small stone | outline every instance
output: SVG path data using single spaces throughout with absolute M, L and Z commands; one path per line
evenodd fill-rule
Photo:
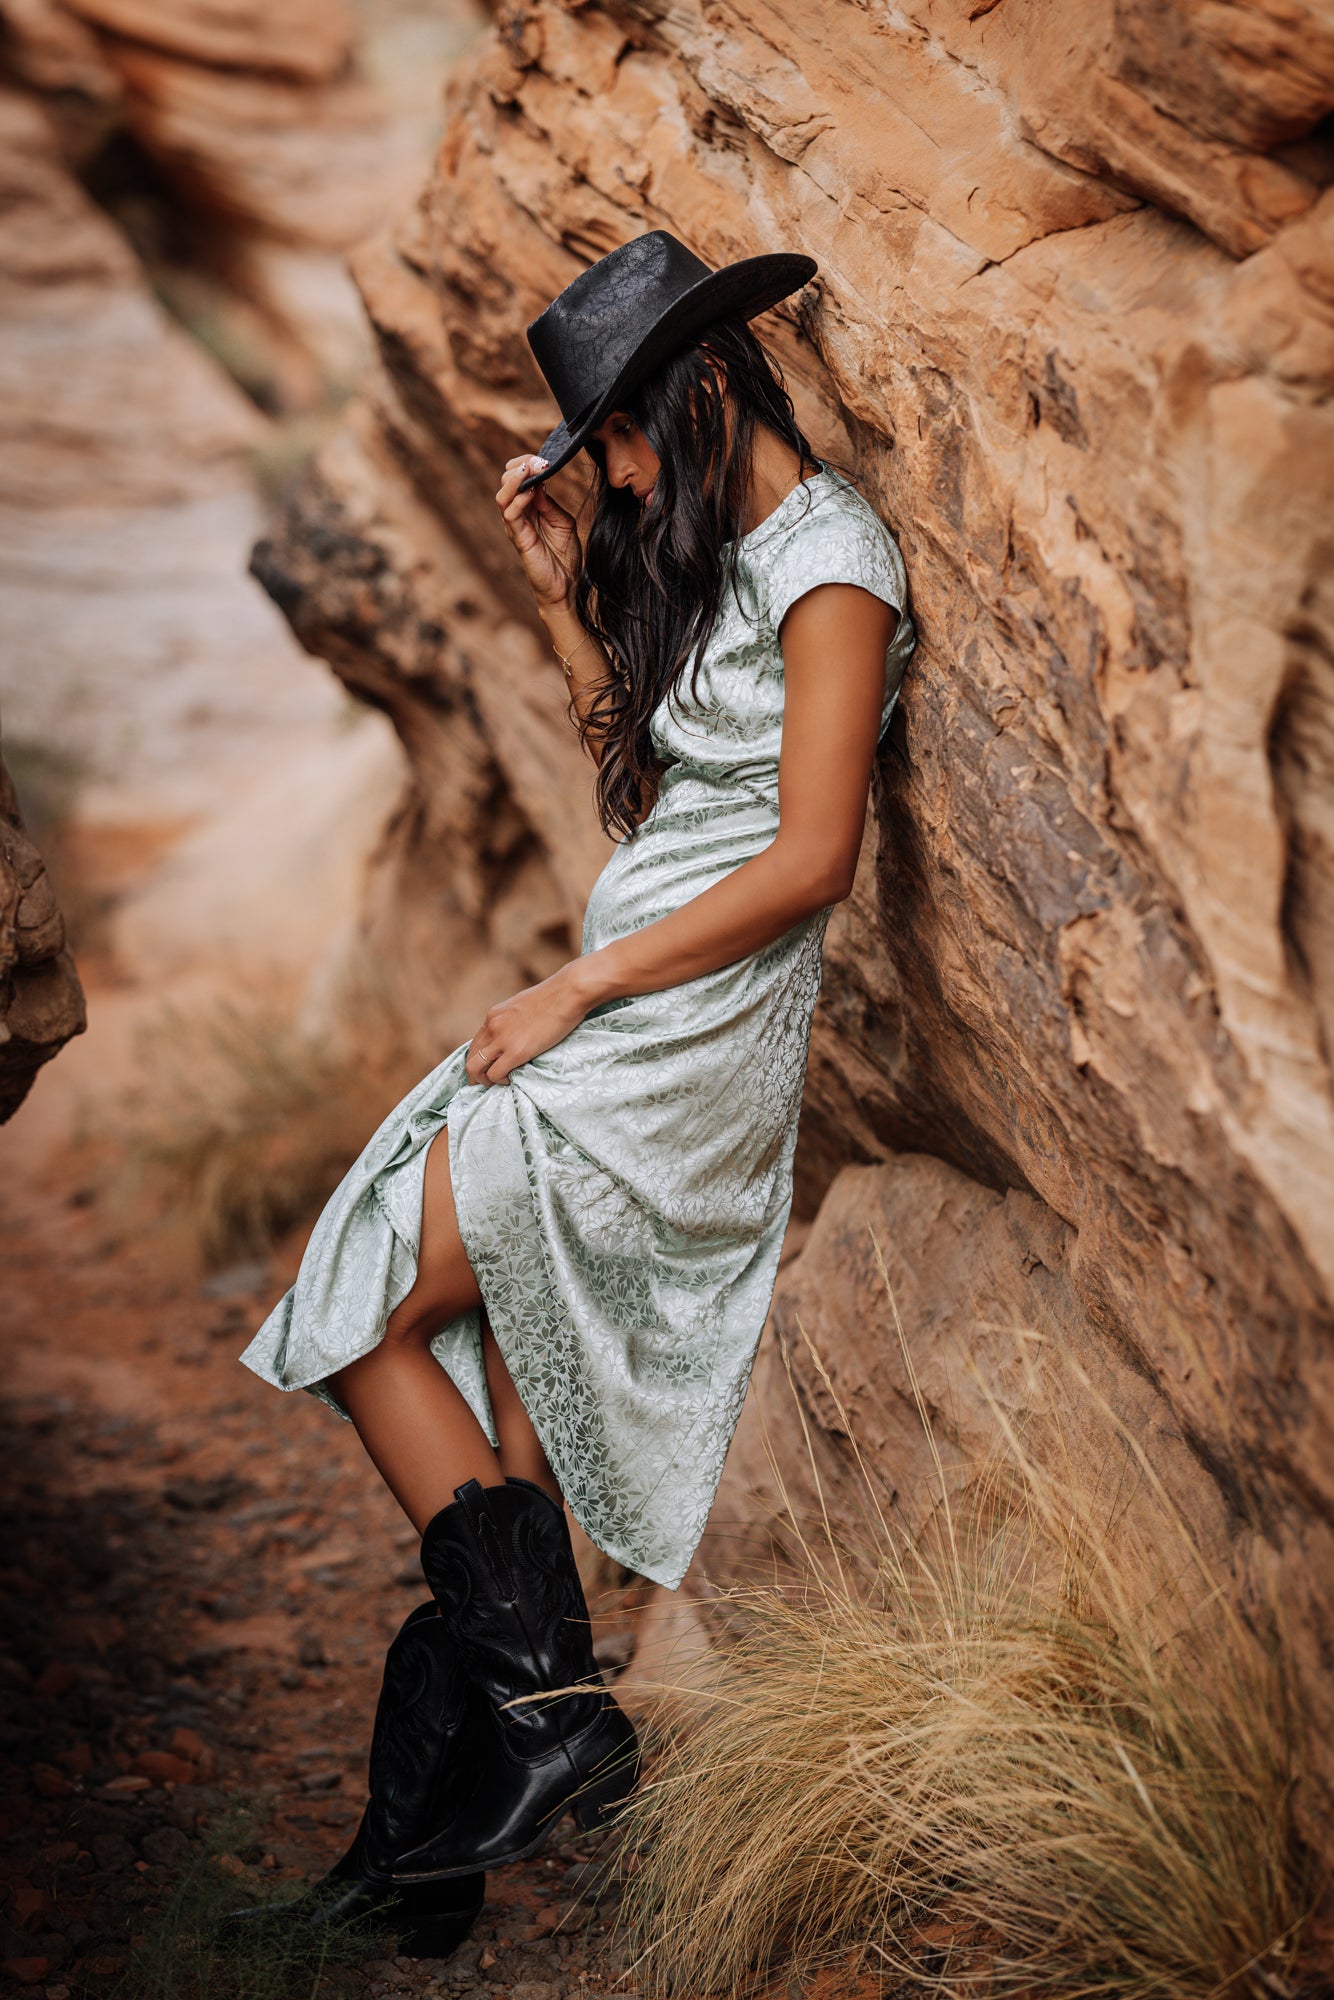
M 182 1758 L 164 1751 L 148 1751 L 137 1756 L 133 1761 L 133 1769 L 153 1782 L 160 1784 L 183 1784 L 191 1782 L 196 1774 L 194 1768 Z
M 302 1791 L 308 1793 L 319 1793 L 331 1791 L 340 1787 L 343 1781 L 343 1773 L 339 1770 L 331 1769 L 307 1773 L 300 1778 L 299 1785 Z
M 53 1800 L 69 1797 L 74 1793 L 74 1783 L 62 1772 L 51 1764 L 39 1763 L 31 1767 L 30 1774 L 33 1787 L 40 1797 Z
M 48 1985 L 45 1989 L 45 2000 L 70 2000 L 70 1988 L 63 1984 Z
M 35 1984 L 43 1981 L 52 1968 L 50 1960 L 45 1957 L 17 1957 L 4 1960 L 0 1969 L 21 1984 Z
M 98 1868 L 106 1873 L 130 1867 L 135 1859 L 135 1851 L 131 1843 L 120 1834 L 112 1833 L 99 1833 L 91 1836 L 90 1847 Z
M 320 1635 L 310 1631 L 306 1631 L 299 1634 L 297 1646 L 297 1657 L 299 1665 L 306 1668 L 322 1667 L 328 1663 Z
M 614 1879 L 614 1869 L 606 1860 L 592 1859 L 576 1863 L 567 1869 L 564 1876 L 564 1886 L 571 1895 L 596 1899 L 604 1895 Z
M 21 1877 L 10 1884 L 10 1901 L 15 1916 L 20 1924 L 26 1927 L 30 1926 L 31 1920 L 46 1908 L 49 1900 L 44 1890 Z
M 214 1760 L 212 1751 L 196 1731 L 188 1727 L 178 1726 L 174 1731 L 169 1744 L 171 1753 L 195 1766 L 201 1775 L 208 1776 L 211 1772 Z
M 121 1775 L 109 1781 L 100 1788 L 103 1796 L 113 1798 L 130 1796 L 148 1791 L 152 1788 L 151 1780 L 145 1775 L 134 1773 Z
M 481 1953 L 478 1962 L 478 1969 L 483 1972 L 487 1972 L 498 1963 L 496 1954 L 488 1948 Z
M 74 1668 L 63 1662 L 51 1662 L 45 1667 L 35 1683 L 34 1690 L 38 1696 L 49 1699 L 58 1699 L 72 1690 L 77 1685 L 78 1675 Z
M 184 1832 L 170 1824 L 154 1828 L 144 1837 L 141 1844 L 143 1854 L 149 1863 L 170 1868 L 180 1867 L 189 1860 L 192 1852 L 192 1843 Z

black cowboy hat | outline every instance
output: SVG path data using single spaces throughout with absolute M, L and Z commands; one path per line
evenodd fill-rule
M 659 230 L 643 234 L 609 252 L 577 276 L 527 328 L 528 342 L 563 414 L 562 420 L 540 446 L 546 469 L 529 474 L 516 490 L 523 492 L 545 480 L 571 459 L 620 401 L 674 351 L 690 343 L 711 322 L 723 316 L 754 317 L 798 289 L 816 273 L 816 261 L 807 255 L 782 253 L 754 256 L 713 270 L 668 232 Z

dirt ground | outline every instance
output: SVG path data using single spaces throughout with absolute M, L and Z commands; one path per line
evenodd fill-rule
M 299 1886 L 340 1854 L 361 1811 L 368 1734 L 386 1644 L 408 1611 L 426 1597 L 412 1532 L 366 1464 L 353 1431 L 305 1395 L 278 1396 L 236 1363 L 249 1331 L 290 1276 L 283 1259 L 202 1282 L 164 1271 L 150 1240 L 115 1240 L 94 1185 L 67 1150 L 32 1184 L 11 1172 L 0 1196 L 9 1369 L 3 1440 L 4 1542 L 0 1550 L 3 1791 L 3 1969 L 7 1987 L 56 1999 L 195 1990 L 183 1965 L 177 1983 L 144 1969 L 144 1953 L 182 1876 L 202 1864 L 238 1904 L 279 1878 Z M 636 1990 L 612 1931 L 615 1892 L 587 1896 L 595 1847 L 569 1830 L 532 1862 L 493 1874 L 484 1911 L 468 1943 L 447 1962 L 372 1959 L 346 1975 L 352 1992 L 461 1994 L 485 2000 L 543 2000 Z

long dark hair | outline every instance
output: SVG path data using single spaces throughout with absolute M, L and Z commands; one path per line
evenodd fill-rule
M 744 320 L 721 319 L 660 366 L 624 403 L 662 462 L 649 506 L 606 480 L 604 449 L 594 440 L 586 446 L 598 469 L 594 508 L 573 600 L 580 622 L 599 639 L 611 665 L 607 677 L 597 684 L 579 726 L 582 741 L 592 738 L 599 756 L 595 795 L 603 830 L 631 835 L 655 798 L 663 766 L 653 749 L 648 728 L 655 709 L 669 690 L 677 692 L 691 667 L 693 696 L 705 647 L 727 588 L 733 584 L 758 426 L 767 427 L 799 454 L 803 476 L 815 457 L 799 426 L 777 362 Z M 715 364 L 725 368 L 724 391 Z

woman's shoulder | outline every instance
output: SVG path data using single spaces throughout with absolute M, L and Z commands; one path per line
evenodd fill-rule
M 862 585 L 901 610 L 906 602 L 907 580 L 902 557 L 891 530 L 854 483 L 823 462 L 817 475 L 793 489 L 768 522 L 754 532 L 748 553 L 765 586 L 775 627 L 790 604 L 806 590 L 826 581 L 843 581 Z

